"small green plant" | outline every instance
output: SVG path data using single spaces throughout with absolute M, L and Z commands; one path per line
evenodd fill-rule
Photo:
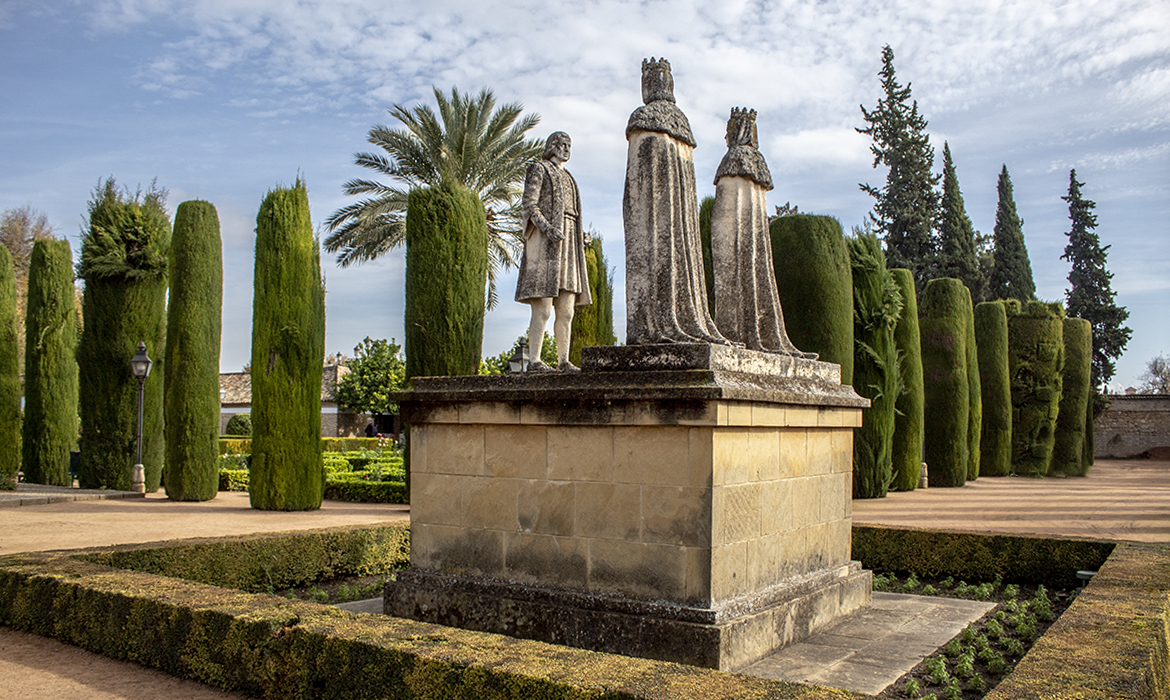
M 909 575 L 903 587 L 904 591 L 912 591 L 918 588 L 921 584 L 921 583 L 917 576 L 912 571 Z
M 942 651 L 949 657 L 954 658 L 958 657 L 962 652 L 962 645 L 959 638 L 954 638 L 942 647 Z
M 1006 652 L 1011 655 L 1018 657 L 1024 655 L 1024 648 L 1022 642 L 1014 637 L 1010 637 L 1004 640 L 1003 645 Z
M 964 581 L 960 580 L 954 589 L 954 593 L 959 597 L 970 597 L 972 585 L 971 587 Z
M 1016 584 L 1009 584 L 1004 587 L 1003 595 L 1008 599 L 1013 601 L 1020 595 L 1020 587 Z
M 929 596 L 933 596 L 938 595 L 938 590 L 932 584 L 927 584 L 923 586 L 920 592 L 922 595 Z
M 952 678 L 944 691 L 945 700 L 962 700 L 963 694 L 962 690 L 959 684 L 958 679 Z
M 955 667 L 955 675 L 961 678 L 966 679 L 970 678 L 975 674 L 974 665 L 974 655 L 969 652 L 960 656 Z
M 916 680 L 912 679 L 908 679 L 904 685 L 902 691 L 905 696 L 909 698 L 917 698 L 920 691 L 920 687 Z
M 986 660 L 988 668 L 992 673 L 1001 674 L 1007 669 L 1006 661 L 1002 655 L 1003 654 L 996 653 Z
M 313 587 L 306 592 L 307 597 L 311 600 L 318 603 L 328 603 L 330 595 L 325 591 L 317 587 Z
M 986 691 L 987 687 L 986 681 L 981 674 L 976 673 L 968 680 L 968 684 L 971 689 L 977 692 L 982 693 Z
M 1002 638 L 1006 632 L 998 618 L 990 619 L 985 626 L 986 632 L 991 638 L 998 639 Z
M 987 600 L 994 594 L 995 586 L 991 583 L 983 583 L 973 588 L 972 593 L 973 597 L 979 600 Z
M 894 577 L 884 574 L 878 574 L 873 577 L 873 590 L 880 591 L 888 591 L 891 586 L 891 581 Z
M 945 686 L 951 679 L 945 660 L 941 657 L 931 657 L 926 660 L 926 665 L 932 685 Z
M 943 589 L 949 589 L 953 587 L 955 582 L 953 576 L 948 576 L 940 582 L 939 586 Z
M 969 645 L 976 639 L 976 630 L 974 625 L 969 625 L 961 631 L 960 637 L 963 643 Z
M 978 652 L 990 648 L 990 644 L 988 638 L 985 634 L 979 633 L 974 640 L 974 647 Z

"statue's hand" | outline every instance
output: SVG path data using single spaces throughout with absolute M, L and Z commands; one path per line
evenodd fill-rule
M 565 237 L 563 233 L 554 229 L 550 226 L 545 232 L 548 237 L 551 241 L 558 242 L 563 241 Z

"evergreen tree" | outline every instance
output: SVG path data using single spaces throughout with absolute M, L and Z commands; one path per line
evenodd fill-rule
M 27 304 L 28 274 L 33 246 L 36 240 L 50 239 L 55 236 L 54 228 L 50 224 L 46 215 L 27 205 L 21 208 L 6 210 L 0 215 L 0 244 L 7 248 L 11 255 L 15 270 L 16 301 L 17 309 L 18 357 L 21 372 L 23 375 L 25 335 L 25 311 Z
M 579 366 L 581 362 L 581 352 L 584 347 L 595 346 L 611 346 L 617 341 L 613 331 L 612 291 L 612 274 L 602 249 L 602 242 L 600 236 L 593 232 L 591 241 L 585 251 L 586 264 L 592 304 L 577 308 L 573 318 L 571 333 L 570 361 Z M 557 362 L 554 354 L 553 363 Z
M 895 429 L 893 441 L 893 479 L 890 487 L 896 491 L 909 491 L 917 488 L 921 471 L 924 423 L 924 404 L 923 371 L 917 300 L 913 277 L 909 270 L 898 268 L 890 271 L 903 299 L 902 311 L 895 329 L 895 340 L 901 359 L 902 384 L 903 388 L 896 402 Z
M 908 268 L 913 272 L 918 290 L 933 276 L 937 253 L 937 242 L 933 231 L 939 208 L 936 186 L 940 177 L 932 173 L 934 152 L 926 132 L 927 121 L 919 114 L 916 100 L 912 102 L 910 82 L 903 86 L 898 83 L 893 62 L 894 52 L 887 44 L 882 51 L 881 81 L 884 97 L 872 111 L 860 107 L 867 127 L 856 131 L 872 138 L 873 168 L 883 164 L 889 168 L 885 186 L 879 189 L 867 184 L 860 185 L 861 189 L 875 198 L 874 211 L 869 215 L 885 240 L 886 255 L 890 268 Z
M 83 233 L 78 276 L 84 279 L 83 310 L 84 325 L 78 347 L 81 428 L 79 484 L 84 488 L 131 489 L 131 467 L 136 463 L 138 379 L 132 374 L 129 362 L 141 341 L 155 364 L 144 387 L 144 418 L 142 428 L 142 458 L 147 492 L 159 490 L 165 453 L 163 405 L 165 362 L 167 271 L 172 226 L 165 208 L 166 191 L 152 187 L 148 192 L 120 190 L 111 177 L 98 185 L 89 204 L 89 228 Z
M 1062 197 L 1069 205 L 1069 214 L 1072 222 L 1069 239 L 1062 258 L 1071 262 L 1072 268 L 1068 277 L 1071 287 L 1066 294 L 1067 315 L 1089 321 L 1092 333 L 1091 385 L 1094 395 L 1095 414 L 1104 408 L 1098 392 L 1113 377 L 1115 366 L 1114 361 L 1122 354 L 1132 333 L 1131 329 L 1122 325 L 1129 316 L 1127 309 L 1116 305 L 1115 294 L 1111 288 L 1112 273 L 1105 268 L 1109 246 L 1102 247 L 1095 231 L 1098 219 L 1092 212 L 1096 203 L 1082 198 L 1080 189 L 1084 183 L 1077 182 L 1075 169 L 1070 171 L 1069 195 Z
M 988 299 L 1014 299 L 1024 303 L 1035 298 L 1035 286 L 1022 228 L 1023 221 L 1018 216 L 1013 195 L 1014 190 L 1005 164 L 998 179 L 998 200 L 994 238 L 994 261 L 988 287 Z
M 970 304 L 968 292 L 960 281 L 952 278 L 939 278 L 928 281 L 921 299 L 920 314 L 920 330 L 924 385 L 924 460 L 928 466 L 930 487 L 960 487 L 966 483 L 969 463 L 970 393 L 971 384 L 967 372 L 976 370 L 967 366 L 967 315 Z
M 942 199 L 939 227 L 940 258 L 938 272 L 940 276 L 960 279 L 970 292 L 974 304 L 984 300 L 986 282 L 980 269 L 977 252 L 976 234 L 967 214 L 948 143 L 944 142 L 944 165 Z
M 963 311 L 966 318 L 966 359 L 969 393 L 968 432 L 968 468 L 967 481 L 973 481 L 980 475 L 982 416 L 982 401 L 978 354 L 973 305 L 968 291 L 965 305 Z
M 1011 472 L 1012 401 L 1009 368 L 1008 323 L 1004 301 L 982 302 L 974 308 L 974 322 L 977 345 L 977 356 L 981 395 L 981 430 L 979 475 L 984 476 L 1008 476 Z
M 204 201 L 188 201 L 180 204 L 176 212 L 170 258 L 170 285 L 165 363 L 168 369 L 164 376 L 164 395 L 166 446 L 165 483 L 168 499 L 184 501 L 205 501 L 215 497 L 218 490 L 219 375 L 222 293 L 222 252 L 219 222 L 214 206 Z
M 325 319 L 324 296 L 318 248 L 313 234 L 306 189 L 299 179 L 292 188 L 277 188 L 267 195 L 257 215 L 251 371 L 253 431 L 249 491 L 252 508 L 268 510 L 312 510 L 320 507 L 325 483 L 320 432 Z
M 405 364 L 402 359 L 400 346 L 393 340 L 389 342 L 383 339 L 372 339 L 367 337 L 354 350 L 354 358 L 345 365 L 349 371 L 338 380 L 335 395 L 339 406 L 358 413 L 379 414 L 383 415 L 397 413 L 397 404 L 390 401 L 389 393 L 402 390 L 405 383 Z
M 1010 299 L 1005 306 L 1008 317 L 1009 374 L 1011 379 L 1012 417 L 1012 471 L 1021 476 L 1046 476 L 1050 469 L 1055 437 L 1055 429 L 1062 392 L 1064 356 L 1063 324 L 1064 310 L 1060 304 L 1034 301 L 1023 304 Z
M 699 213 L 700 233 L 708 307 L 709 312 L 714 317 L 714 296 L 715 292 L 711 237 L 712 219 L 715 199 L 712 195 L 701 199 Z
M 26 317 L 28 342 L 25 347 L 25 411 L 22 434 L 22 464 L 26 481 L 49 485 L 72 486 L 69 471 L 70 452 L 77 439 L 78 417 L 78 369 L 76 357 L 78 323 L 71 251 L 67 240 L 41 239 L 34 244 L 29 271 L 28 303 Z M 128 364 L 129 354 L 123 360 Z
M 15 478 L 20 467 L 21 411 L 21 385 L 19 373 L 17 318 L 17 288 L 12 257 L 7 248 L 0 245 L 0 441 L 6 447 L 0 451 L 0 490 L 10 490 L 15 488 Z

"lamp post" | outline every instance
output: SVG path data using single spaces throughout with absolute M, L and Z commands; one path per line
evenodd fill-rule
M 145 493 L 144 468 L 142 462 L 142 438 L 144 411 L 144 385 L 153 364 L 147 354 L 145 343 L 140 341 L 137 349 L 137 353 L 130 361 L 132 373 L 138 380 L 137 429 L 136 433 L 137 443 L 136 461 L 132 471 L 132 490 L 139 493 Z
M 527 371 L 529 363 L 528 348 L 522 345 L 508 360 L 510 373 L 522 373 Z

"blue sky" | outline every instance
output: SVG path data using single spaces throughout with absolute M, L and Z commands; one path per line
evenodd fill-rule
M 1118 365 L 1115 388 L 1136 384 L 1149 359 L 1170 349 L 1170 61 L 1170 11 L 1162 0 L 953 3 L 948 0 L 871 1 L 687 2 L 584 0 L 575 3 L 463 1 L 263 0 L 0 0 L 0 210 L 31 205 L 73 242 L 75 257 L 87 201 L 98 180 L 110 175 L 132 187 L 155 180 L 170 191 L 169 206 L 197 197 L 217 205 L 224 243 L 225 289 L 222 369 L 237 370 L 249 359 L 253 238 L 256 212 L 268 189 L 303 177 L 308 183 L 313 220 L 318 224 L 348 201 L 341 183 L 369 174 L 351 162 L 373 124 L 389 123 L 388 106 L 432 101 L 431 86 L 473 91 L 490 86 L 501 103 L 518 101 L 543 118 L 534 135 L 566 130 L 575 140 L 570 169 L 581 184 L 584 220 L 601 234 L 616 276 L 615 318 L 624 339 L 624 283 L 621 209 L 627 116 L 638 104 L 641 59 L 661 55 L 673 63 L 678 101 L 694 128 L 700 196 L 711 193 L 727 114 L 734 105 L 758 110 L 761 147 L 777 183 L 768 204 L 791 202 L 804 211 L 836 216 L 847 230 L 862 221 L 873 203 L 857 183 L 883 183 L 885 172 L 873 169 L 858 105 L 877 105 L 881 47 L 891 44 L 900 81 L 911 83 L 940 162 L 943 140 L 950 143 L 969 214 L 977 230 L 990 234 L 994 225 L 997 174 L 1008 165 L 1040 298 L 1063 301 L 1069 264 L 1061 260 L 1067 229 L 1068 170 L 1075 167 L 1086 197 L 1094 199 L 1118 302 L 1129 308 L 1133 338 Z M 326 255 L 327 351 L 349 353 L 363 337 L 403 339 L 403 255 L 400 251 L 374 263 L 340 270 Z M 485 321 L 484 354 L 503 352 L 527 327 L 528 308 L 511 302 L 515 272 L 501 279 L 501 304 Z

